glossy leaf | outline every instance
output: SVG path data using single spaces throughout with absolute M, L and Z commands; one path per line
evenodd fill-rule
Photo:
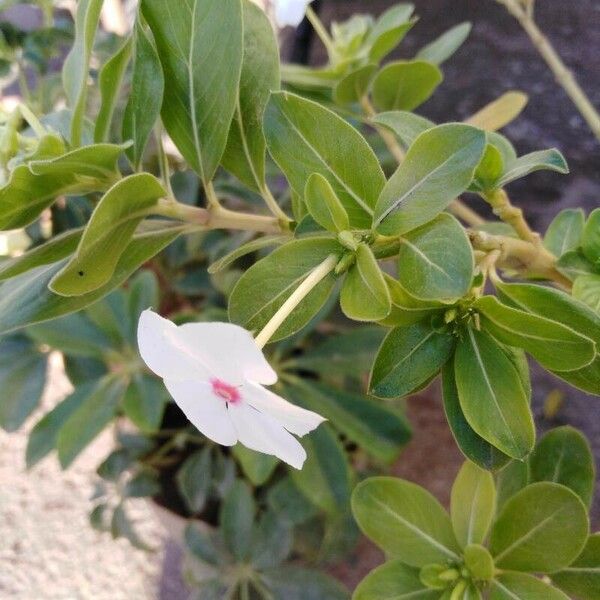
M 231 321 L 239 324 L 252 331 L 260 331 L 309 273 L 330 255 L 342 251 L 334 240 L 320 238 L 296 240 L 282 246 L 247 270 L 237 283 L 230 296 L 229 313 Z M 282 339 L 301 329 L 315 316 L 330 294 L 335 282 L 335 276 L 330 274 L 310 292 L 275 334 L 271 341 Z
M 561 257 L 568 252 L 576 249 L 579 245 L 583 235 L 585 220 L 584 214 L 582 209 L 565 209 L 558 214 L 553 220 L 549 226 L 544 237 L 544 246 L 557 257 Z
M 594 265 L 599 266 L 600 264 L 600 209 L 596 209 L 590 213 L 590 214 L 584 228 L 582 240 L 582 249 L 584 254 Z
M 336 233 L 342 231 L 348 230 L 350 226 L 348 215 L 344 207 L 326 178 L 316 172 L 308 178 L 304 196 L 306 205 L 312 217 L 326 230 Z
M 501 129 L 517 118 L 524 109 L 528 102 L 528 96 L 520 91 L 510 91 L 503 94 L 498 98 L 485 106 L 467 120 L 469 124 L 491 132 Z
M 131 147 L 127 150 L 127 154 L 136 170 L 140 167 L 146 147 L 160 114 L 165 85 L 163 72 L 156 48 L 151 36 L 138 19 L 134 27 L 133 50 L 134 55 L 131 82 L 131 92 L 124 112 L 122 130 L 123 139 L 132 141 Z
M 374 208 L 386 180 L 375 154 L 361 134 L 344 120 L 320 105 L 286 92 L 272 94 L 265 115 L 265 133 L 269 151 L 288 179 L 293 190 L 303 197 L 307 180 L 315 172 L 326 178 L 349 215 L 351 226 L 356 227 L 370 227 Z
M 353 595 L 353 600 L 407 600 L 417 598 L 421 600 L 438 600 L 440 591 L 428 589 L 421 583 L 419 576 L 419 570 L 409 566 L 398 560 L 391 560 L 373 570 L 360 582 Z
M 472 26 L 470 22 L 463 22 L 453 27 L 431 42 L 419 50 L 415 58 L 438 65 L 444 62 L 456 52 L 464 42 L 470 33 Z
M 244 52 L 238 98 L 225 152 L 222 161 L 225 167 L 251 188 L 261 190 L 265 185 L 265 166 L 266 144 L 262 128 L 263 115 L 271 92 L 278 90 L 280 86 L 279 59 L 279 50 L 272 26 L 264 12 L 249 0 L 243 0 Z
M 407 565 L 419 567 L 432 563 L 458 559 L 459 548 L 454 535 L 449 517 L 439 502 L 426 490 L 410 482 L 389 477 L 374 477 L 361 482 L 355 489 L 352 496 L 352 508 L 354 516 L 362 531 L 391 557 L 400 559 Z
M 400 61 L 389 63 L 381 69 L 374 79 L 372 85 L 372 97 L 375 105 L 379 111 L 407 110 L 412 111 L 428 99 L 443 80 L 442 72 L 432 63 L 418 60 L 414 61 Z
M 162 111 L 162 119 L 168 133 L 188 163 L 200 176 L 205 183 L 211 180 L 221 160 L 226 144 L 238 97 L 243 50 L 242 4 L 240 0 L 188 0 L 184 2 L 166 3 L 162 0 L 143 0 L 141 4 L 143 14 L 153 32 L 166 83 Z
M 344 77 L 336 86 L 334 92 L 334 96 L 335 102 L 341 105 L 351 104 L 359 102 L 368 92 L 372 80 L 378 68 L 377 64 L 368 64 L 354 70 Z
M 175 482 L 179 493 L 183 499 L 186 507 L 192 515 L 200 513 L 203 509 L 207 500 L 212 480 L 212 468 L 211 447 L 205 447 L 193 453 L 186 459 L 178 470 L 175 476 Z
M 600 600 L 600 532 L 590 536 L 583 550 L 576 560 L 563 570 L 556 573 L 552 574 L 552 580 L 555 585 L 569 594 L 573 595 L 584 600 Z
M 558 590 L 530 574 L 507 572 L 499 575 L 492 583 L 491 587 L 490 600 L 538 600 L 542 598 L 545 600 L 568 600 L 568 597 Z
M 344 313 L 348 318 L 359 321 L 378 321 L 384 318 L 391 312 L 391 301 L 389 291 L 380 268 L 369 246 L 361 243 L 356 250 L 356 262 L 349 270 L 342 286 L 340 297 L 340 305 Z
M 469 126 L 457 124 L 449 124 L 432 128 L 419 136 L 410 148 L 404 161 L 385 186 L 377 202 L 374 219 L 374 224 L 378 231 L 385 235 L 400 235 L 427 223 L 445 209 L 453 199 L 470 185 L 476 168 L 483 154 L 485 146 L 485 136 L 483 132 Z
M 97 206 L 85 230 L 75 254 L 65 267 L 49 284 L 53 292 L 65 296 L 79 296 L 96 290 L 107 283 L 113 275 L 120 258 L 130 242 L 135 230 L 144 217 L 149 215 L 166 193 L 161 183 L 152 175 L 145 173 L 132 175 L 120 181 L 108 191 Z
M 532 450 L 535 440 L 535 432 L 527 394 L 522 385 L 519 374 L 515 367 L 499 346 L 489 334 L 468 328 L 458 345 L 455 360 L 455 375 L 461 408 L 469 424 L 477 434 L 509 456 L 516 458 L 523 458 Z
M 472 544 L 482 544 L 486 537 L 494 517 L 496 492 L 493 478 L 490 473 L 467 460 L 463 465 L 454 482 L 451 495 L 451 516 L 454 532 L 459 543 L 464 548 Z
M 538 482 L 525 487 L 506 502 L 493 527 L 490 542 L 490 548 L 498 568 L 529 572 L 551 573 L 567 566 L 579 555 L 587 539 L 589 526 L 586 508 L 576 494 L 564 486 L 547 482 Z
M 593 456 L 588 441 L 580 432 L 570 426 L 565 426 L 551 430 L 543 436 L 530 456 L 529 461 L 531 482 L 548 481 L 561 484 L 568 487 L 580 497 L 586 506 L 590 506 L 593 494 L 595 482 L 595 472 Z
M 374 363 L 369 386 L 370 392 L 376 396 L 386 398 L 402 397 L 409 394 L 437 374 L 447 360 L 451 357 L 455 344 L 455 338 L 451 334 L 438 332 L 426 323 L 417 323 L 405 328 L 401 327 L 391 330 L 385 339 L 378 353 Z
M 558 150 L 553 148 L 548 150 L 533 152 L 519 158 L 507 165 L 504 173 L 497 184 L 499 188 L 506 186 L 509 183 L 539 170 L 549 170 L 564 174 L 569 172 L 567 164 L 563 156 Z
M 440 214 L 430 222 L 411 232 L 402 238 L 398 258 L 398 279 L 400 284 L 413 295 L 420 299 L 447 302 L 457 300 L 466 294 L 471 287 L 474 271 L 474 261 L 472 249 L 464 229 L 455 218 L 448 214 Z

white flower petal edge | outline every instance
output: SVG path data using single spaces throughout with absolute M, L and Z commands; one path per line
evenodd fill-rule
M 190 323 L 178 326 L 148 309 L 141 314 L 138 325 L 138 344 L 141 357 L 150 369 L 162 378 L 170 394 L 192 424 L 210 439 L 222 445 L 231 446 L 239 442 L 251 449 L 275 456 L 300 470 L 306 458 L 306 452 L 293 434 L 302 436 L 313 430 L 325 420 L 320 415 L 296 406 L 265 388 L 260 384 L 274 384 L 278 378 L 249 332 L 238 326 L 227 323 Z
M 281 28 L 288 26 L 296 27 L 300 24 L 304 17 L 308 6 L 313 0 L 275 0 L 275 18 L 277 25 Z

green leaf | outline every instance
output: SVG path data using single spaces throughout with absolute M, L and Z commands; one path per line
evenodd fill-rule
M 238 97 L 243 51 L 242 5 L 240 0 L 192 0 L 175 3 L 166 3 L 162 0 L 143 0 L 141 4 L 143 14 L 153 32 L 166 83 L 162 111 L 162 119 L 167 131 L 189 165 L 198 173 L 205 184 L 211 180 L 223 156 Z
M 596 355 L 595 343 L 590 338 L 559 322 L 504 305 L 494 296 L 485 296 L 474 302 L 474 307 L 478 310 L 482 328 L 492 334 L 495 338 L 508 345 L 522 348 L 533 356 L 541 365 L 550 370 L 573 370 L 589 365 Z
M 589 275 L 582 275 L 576 278 L 572 291 L 574 297 L 587 305 L 595 311 L 595 312 L 600 314 L 600 275 L 593 274 Z
M 251 563 L 257 570 L 261 570 L 278 567 L 289 555 L 292 549 L 293 543 L 293 532 L 291 524 L 279 515 L 272 511 L 264 512 L 254 529 L 251 551 Z
M 299 379 L 293 382 L 304 403 L 310 410 L 317 411 L 326 418 L 351 441 L 356 443 L 370 455 L 388 463 L 397 458 L 403 445 L 410 441 L 411 429 L 405 418 L 396 410 L 387 407 L 363 395 L 341 390 L 335 387 L 305 379 Z
M 286 476 L 281 479 L 269 487 L 267 494 L 267 501 L 270 508 L 274 511 L 282 518 L 287 520 L 294 525 L 299 525 L 307 522 L 318 514 L 318 509 L 316 505 L 311 502 L 302 494 L 294 483 L 290 476 Z
M 464 229 L 455 218 L 444 212 L 428 223 L 411 232 L 402 238 L 398 258 L 398 280 L 403 287 L 418 299 L 451 302 L 463 297 L 471 288 L 474 271 L 474 261 L 472 249 Z
M 438 600 L 440 591 L 425 588 L 419 577 L 419 570 L 409 566 L 398 560 L 391 560 L 373 570 L 360 582 L 353 595 L 353 600 L 407 600 L 411 599 L 426 600 Z
M 227 547 L 238 561 L 246 561 L 249 557 L 252 538 L 252 532 L 256 508 L 250 489 L 247 483 L 237 479 L 223 501 L 220 514 L 220 527 Z
M 496 474 L 497 500 L 497 512 L 500 512 L 508 500 L 529 483 L 529 465 L 527 461 L 512 460 Z
M 566 592 L 584 600 L 600 600 L 600 532 L 589 536 L 588 540 L 583 550 L 576 560 L 563 570 L 553 574 L 551 577 L 554 584 L 558 587 Z
M 87 398 L 94 385 L 94 382 L 89 382 L 77 387 L 73 392 L 57 405 L 40 420 L 36 424 L 29 435 L 26 450 L 26 460 L 27 468 L 31 468 L 51 452 L 56 446 L 58 435 L 63 425 Z
M 78 4 L 75 25 L 75 42 L 69 54 L 65 60 L 62 72 L 63 83 L 69 106 L 73 111 L 71 127 L 71 144 L 75 147 L 80 146 L 87 99 L 87 87 L 90 63 L 96 31 L 103 3 L 103 0 L 81 0 Z
M 240 444 L 236 444 L 232 449 L 232 453 L 238 462 L 244 474 L 254 486 L 261 486 L 267 482 L 280 462 L 276 457 L 268 455 L 251 450 Z
M 125 391 L 125 381 L 108 376 L 97 382 L 95 386 L 90 390 L 86 398 L 82 399 L 78 407 L 65 421 L 58 434 L 57 442 L 58 456 L 62 468 L 67 469 L 75 459 L 114 418 Z
M 420 49 L 416 55 L 416 58 L 438 65 L 444 62 L 456 52 L 464 42 L 470 33 L 472 26 L 470 22 L 464 22 L 451 28 L 436 39 Z
M 456 383 L 462 410 L 469 424 L 476 433 L 506 454 L 515 458 L 524 458 L 533 448 L 535 441 L 535 431 L 529 404 L 529 398 L 522 384 L 518 371 L 500 347 L 489 334 L 468 328 L 458 345 L 455 360 L 455 371 Z
M 291 478 L 302 494 L 322 510 L 331 515 L 338 514 L 349 503 L 351 488 L 351 473 L 346 454 L 341 443 L 328 425 L 321 425 L 317 430 L 302 439 L 308 457 L 302 470 L 291 470 Z M 299 401 L 299 396 L 290 392 L 291 399 Z
M 143 270 L 136 274 L 129 282 L 127 298 L 127 310 L 131 324 L 130 331 L 130 339 L 136 339 L 137 335 L 137 324 L 140 316 L 143 311 L 150 308 L 156 310 L 159 308 L 160 296 L 160 291 L 157 276 L 150 270 Z
M 600 264 L 600 209 L 596 209 L 590 213 L 590 214 L 584 228 L 582 240 L 582 249 L 584 254 L 594 265 L 599 266 Z
M 549 226 L 544 237 L 544 246 L 557 257 L 561 257 L 568 252 L 575 250 L 580 244 L 584 229 L 585 219 L 584 213 L 582 209 L 565 209 L 558 214 L 553 220 Z
M 82 309 L 101 299 L 129 278 L 133 272 L 177 238 L 182 232 L 181 227 L 166 227 L 163 224 L 163 228 L 139 234 L 134 238 L 121 258 L 111 280 L 101 288 L 82 296 L 67 298 L 54 294 L 47 288 L 52 277 L 64 267 L 65 261 L 39 267 L 13 278 L 2 285 L 0 295 L 0 334 L 4 334 L 32 324 L 50 320 Z
M 373 211 L 379 195 L 385 184 L 385 177 L 375 154 L 361 134 L 343 119 L 318 104 L 287 92 L 273 93 L 266 110 L 264 127 L 269 151 L 288 179 L 293 190 L 300 196 L 304 195 L 306 182 L 312 173 L 318 173 L 326 178 L 349 215 L 351 226 L 359 228 L 371 227 Z
M 229 313 L 231 321 L 239 324 L 251 331 L 260 331 L 311 271 L 332 254 L 341 253 L 340 247 L 334 240 L 313 238 L 293 241 L 279 248 L 246 271 L 238 281 L 231 294 L 229 304 Z M 303 328 L 318 312 L 332 291 L 336 278 L 332 273 L 327 276 L 310 292 L 276 332 L 271 341 L 282 339 Z
M 420 134 L 429 129 L 435 126 L 435 123 L 425 118 L 408 111 L 390 111 L 380 113 L 372 117 L 372 122 L 376 124 L 381 125 L 393 132 L 400 140 L 406 148 L 410 147 Z
M 138 19 L 134 27 L 133 48 L 134 56 L 130 95 L 124 112 L 122 130 L 123 139 L 133 141 L 132 146 L 127 150 L 127 154 L 136 170 L 140 167 L 146 147 L 160 114 L 165 85 L 163 72 L 156 48 L 150 34 Z
M 342 231 L 348 230 L 350 226 L 348 214 L 326 178 L 316 172 L 309 177 L 306 186 L 304 196 L 305 202 L 309 212 L 316 222 L 327 230 L 336 233 Z
M 378 68 L 377 64 L 368 64 L 352 71 L 341 80 L 336 86 L 334 90 L 334 98 L 336 103 L 340 105 L 352 104 L 358 102 L 367 94 L 374 75 Z
M 193 555 L 193 556 L 210 565 L 218 565 L 222 558 L 216 545 L 215 535 L 203 521 L 194 521 L 189 523 L 184 532 L 185 546 Z
M 175 476 L 175 482 L 179 493 L 183 499 L 187 508 L 191 514 L 197 514 L 201 512 L 205 505 L 212 482 L 212 468 L 211 447 L 206 447 L 193 453 L 185 460 Z
M 490 600 L 538 600 L 542 598 L 545 600 L 568 600 L 568 597 L 558 590 L 537 578 L 532 575 L 521 573 L 506 572 L 499 575 L 491 584 L 491 589 Z
M 465 565 L 475 580 L 489 581 L 493 578 L 495 570 L 493 558 L 489 552 L 484 546 L 477 544 L 470 544 L 464 550 Z
M 550 573 L 566 567 L 579 555 L 587 540 L 589 525 L 585 507 L 577 495 L 569 489 L 561 485 L 547 482 L 538 482 L 527 486 L 508 500 L 493 527 L 490 542 L 490 549 L 495 559 L 496 566 L 502 569 L 530 572 Z
M 427 100 L 443 80 L 443 75 L 439 68 L 429 62 L 416 60 L 414 61 L 400 61 L 389 63 L 380 70 L 373 80 L 372 89 L 373 102 L 379 111 L 405 110 L 412 111 Z
M 133 476 L 126 484 L 123 489 L 123 496 L 129 498 L 150 498 L 155 496 L 161 492 L 161 487 L 157 476 L 154 472 L 142 471 Z
M 135 465 L 135 459 L 125 448 L 121 448 L 112 451 L 104 461 L 100 464 L 96 470 L 96 472 L 103 480 L 116 483 L 126 471 Z
M 369 59 L 374 62 L 379 62 L 397 46 L 415 23 L 416 19 L 410 19 L 414 9 L 414 5 L 407 3 L 399 3 L 383 12 L 378 18 L 367 38 L 366 44 L 369 49 Z
M 243 0 L 244 52 L 238 98 L 225 152 L 222 161 L 224 166 L 250 188 L 261 191 L 265 186 L 265 169 L 266 143 L 262 129 L 263 115 L 271 92 L 280 89 L 279 50 L 272 26 L 263 10 L 248 0 Z
M 117 166 L 118 159 L 124 147 L 120 145 L 104 144 L 97 144 L 77 149 L 52 159 L 31 161 L 26 165 L 19 165 L 12 171 L 9 181 L 0 191 L 0 229 L 5 230 L 25 227 L 35 221 L 44 210 L 53 204 L 58 196 L 106 191 L 120 176 Z
M 79 296 L 96 290 L 106 284 L 112 277 L 121 256 L 129 244 L 138 225 L 152 210 L 166 194 L 162 185 L 154 176 L 147 173 L 133 174 L 120 181 L 108 191 L 97 206 L 85 230 L 75 254 L 64 268 L 51 280 L 50 287 L 55 293 L 65 296 Z
M 569 488 L 577 494 L 588 508 L 591 506 L 595 482 L 595 472 L 593 456 L 587 439 L 577 430 L 568 426 L 563 426 L 550 431 L 541 438 L 529 459 L 531 481 L 549 481 L 561 484 Z
M 240 258 L 269 247 L 281 245 L 290 240 L 289 236 L 285 235 L 279 236 L 275 235 L 271 236 L 268 235 L 257 238 L 246 243 L 227 254 L 213 263 L 208 268 L 208 273 L 213 274 L 221 272 Z
M 460 551 L 454 535 L 449 517 L 439 502 L 426 490 L 410 482 L 389 477 L 374 477 L 361 482 L 355 489 L 352 496 L 352 508 L 354 516 L 363 533 L 384 550 L 390 557 L 397 558 L 410 566 L 419 567 L 432 563 L 457 560 Z
M 262 578 L 275 600 L 324 600 L 348 600 L 349 596 L 348 592 L 341 583 L 332 577 L 319 571 L 293 566 L 280 566 L 262 574 Z
M 442 370 L 442 385 L 444 409 L 450 428 L 457 444 L 465 457 L 484 469 L 491 470 L 497 470 L 506 464 L 511 459 L 475 432 L 468 422 L 462 410 L 456 385 L 454 359 L 448 361 Z
M 135 547 L 147 552 L 153 549 L 141 539 L 136 532 L 130 519 L 126 513 L 123 505 L 121 502 L 114 511 L 111 521 L 111 532 L 114 539 L 117 539 L 122 537 L 126 539 Z
M 470 124 L 490 132 L 495 132 L 509 124 L 518 117 L 528 103 L 528 96 L 522 92 L 512 90 L 504 93 L 496 99 L 486 105 L 466 121 Z M 516 154 L 511 152 L 511 162 L 516 159 Z M 494 136 L 489 141 L 497 141 L 498 137 Z M 503 153 L 504 158 L 507 156 Z
M 569 171 L 567 164 L 562 154 L 556 149 L 552 149 L 534 152 L 521 157 L 506 165 L 504 173 L 496 185 L 499 189 L 511 182 L 521 178 L 531 173 L 541 170 L 550 170 L 566 175 Z
M 47 357 L 37 351 L 32 342 L 23 336 L 12 336 L 0 339 L 0 389 L 4 390 L 0 403 L 0 427 L 9 432 L 13 432 L 20 428 L 39 403 L 45 386 L 46 379 Z
M 444 364 L 451 356 L 455 346 L 455 338 L 452 334 L 436 332 L 429 323 L 417 323 L 405 328 L 399 327 L 392 330 L 386 337 L 378 353 L 374 363 L 369 385 L 370 392 L 378 397 L 391 398 L 406 396 L 437 374 Z
M 108 140 L 110 133 L 110 129 L 114 113 L 118 100 L 122 82 L 131 56 L 132 46 L 132 40 L 129 36 L 117 51 L 104 65 L 100 71 L 98 84 L 100 89 L 101 97 L 101 107 L 96 120 L 94 135 L 94 139 L 95 143 L 100 143 Z
M 340 298 L 340 305 L 344 313 L 348 318 L 359 321 L 378 321 L 385 318 L 391 311 L 391 300 L 389 291 L 381 270 L 369 246 L 361 243 L 358 247 L 356 253 L 356 262 L 349 270 L 342 286 Z
M 421 134 L 409 149 L 404 161 L 385 186 L 377 202 L 374 219 L 374 224 L 378 231 L 385 235 L 400 235 L 427 223 L 441 212 L 461 193 L 470 185 L 476 168 L 479 163 L 484 151 L 486 139 L 483 132 L 467 125 L 449 124 L 435 127 Z
M 126 416 L 143 432 L 156 432 L 160 427 L 165 409 L 169 401 L 169 397 L 161 381 L 154 377 L 144 374 L 135 374 L 128 387 L 123 402 L 123 410 Z
M 491 526 L 495 511 L 495 504 L 496 494 L 494 480 L 491 474 L 487 471 L 482 469 L 472 462 L 468 461 L 463 464 L 452 487 L 451 500 L 451 518 L 456 538 L 463 548 L 473 544 L 482 544 Z
M 471 189 L 476 190 L 492 190 L 496 189 L 498 180 L 502 175 L 504 168 L 504 159 L 499 149 L 492 144 L 488 143 L 481 161 L 476 170 L 474 183 L 472 184 Z
M 559 258 L 556 264 L 556 267 L 558 271 L 573 281 L 581 275 L 586 275 L 595 273 L 594 265 L 589 261 L 585 257 L 580 249 L 573 251 L 569 251 Z

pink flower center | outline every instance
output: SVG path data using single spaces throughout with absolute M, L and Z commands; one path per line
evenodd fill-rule
M 240 401 L 241 397 L 239 389 L 223 381 L 216 378 L 212 378 L 211 381 L 213 393 L 228 403 L 235 403 Z

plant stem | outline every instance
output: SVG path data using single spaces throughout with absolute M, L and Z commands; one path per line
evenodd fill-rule
M 339 260 L 337 255 L 332 254 L 326 258 L 323 262 L 310 272 L 309 274 L 284 303 L 258 335 L 255 340 L 258 347 L 262 349 L 276 332 L 286 319 L 300 303 L 327 275 L 333 271 Z
M 311 7 L 307 5 L 306 16 L 311 24 L 315 32 L 325 47 L 327 51 L 330 61 L 334 59 L 335 53 L 336 55 L 333 41 L 319 17 Z
M 212 181 L 208 181 L 204 187 L 209 208 L 220 208 L 220 203 L 215 191 Z
M 520 238 L 537 246 L 541 246 L 541 240 L 540 235 L 532 230 L 524 217 L 522 209 L 515 207 L 511 202 L 506 192 L 502 188 L 483 194 L 484 199 L 492 206 L 494 213 L 503 221 L 510 225 L 516 232 Z
M 576 80 L 573 74 L 566 66 L 548 39 L 539 28 L 533 18 L 533 13 L 524 9 L 517 0 L 496 0 L 505 6 L 509 13 L 514 16 L 528 35 L 536 48 L 555 76 L 557 81 L 569 96 L 589 126 L 596 138 L 600 140 L 600 115 Z
M 286 214 L 281 208 L 267 185 L 261 186 L 261 194 L 267 206 L 274 216 L 281 220 L 285 222 L 289 222 L 290 220 Z

